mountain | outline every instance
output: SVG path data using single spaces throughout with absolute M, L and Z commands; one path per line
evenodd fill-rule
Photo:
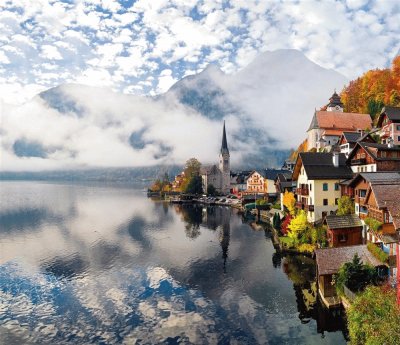
M 306 58 L 301 52 L 294 50 L 280 50 L 272 52 L 265 52 L 236 74 L 228 75 L 212 64 L 198 74 L 186 77 L 176 83 L 164 94 L 154 97 L 146 97 L 116 93 L 109 89 L 69 84 L 62 85 L 43 92 L 26 104 L 5 109 L 2 133 L 2 171 L 74 170 L 134 167 L 139 168 L 163 165 L 182 165 L 188 158 L 195 157 L 204 163 L 216 162 L 221 141 L 222 119 L 226 120 L 229 147 L 234 168 L 259 168 L 280 166 L 290 150 L 303 138 L 315 107 L 325 104 L 335 88 L 342 88 L 347 79 L 335 71 L 323 68 Z

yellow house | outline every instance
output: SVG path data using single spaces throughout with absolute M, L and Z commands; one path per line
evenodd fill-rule
M 353 175 L 351 168 L 345 165 L 346 159 L 344 153 L 335 153 L 306 152 L 299 154 L 296 163 L 293 173 L 293 181 L 296 181 L 297 185 L 296 191 L 297 199 L 296 208 L 303 209 L 307 212 L 308 221 L 313 223 L 325 218 L 326 215 L 333 213 L 337 210 L 338 201 L 341 196 L 341 191 L 339 182 L 344 179 L 350 179 Z

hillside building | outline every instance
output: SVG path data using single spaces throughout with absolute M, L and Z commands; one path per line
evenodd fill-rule
M 343 104 L 338 94 L 334 92 L 330 99 L 326 110 L 315 111 L 315 112 L 310 125 L 307 131 L 308 136 L 307 141 L 308 150 L 315 149 L 320 149 L 329 146 L 336 145 L 344 132 L 359 132 L 372 128 L 372 121 L 370 115 L 368 114 L 347 113 L 343 112 Z

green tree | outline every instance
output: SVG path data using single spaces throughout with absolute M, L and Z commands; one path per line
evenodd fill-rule
M 394 289 L 369 286 L 362 294 L 358 296 L 347 311 L 347 317 L 350 342 L 353 345 L 361 345 L 400 344 L 400 311 L 396 303 L 396 293 Z
M 195 176 L 192 176 L 185 190 L 186 193 L 193 194 L 201 194 L 203 193 L 202 182 L 201 176 L 197 175 L 193 175 Z
M 338 206 L 337 215 L 345 215 L 354 214 L 355 210 L 354 209 L 354 203 L 350 197 L 346 195 L 343 195 L 338 201 Z
M 281 226 L 281 221 L 280 216 L 278 212 L 276 212 L 273 217 L 273 227 L 278 230 L 280 230 Z
M 214 185 L 210 184 L 207 187 L 207 195 L 211 196 L 215 196 L 217 191 L 216 192 L 216 187 L 215 189 Z
M 201 163 L 195 158 L 191 158 L 186 162 L 184 170 L 184 177 L 181 188 L 182 188 L 182 191 L 186 191 L 191 180 L 193 176 L 197 175 L 201 175 L 200 174 Z
M 375 268 L 369 265 L 363 264 L 359 256 L 355 254 L 352 261 L 344 264 L 342 266 L 334 277 L 336 288 L 339 293 L 343 293 L 344 286 L 347 286 L 351 291 L 356 292 L 363 291 L 367 285 L 376 284 L 379 282 L 379 277 L 377 272 Z

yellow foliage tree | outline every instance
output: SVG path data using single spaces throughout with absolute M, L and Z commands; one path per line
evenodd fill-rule
M 291 192 L 285 191 L 284 195 L 283 196 L 283 205 L 287 208 L 289 212 L 292 216 L 295 215 L 296 210 L 295 206 L 296 202 L 296 200 L 293 193 Z
M 302 233 L 304 233 L 307 229 L 308 225 L 307 216 L 306 212 L 304 210 L 300 210 L 297 214 L 296 217 L 293 218 L 288 226 L 289 231 L 288 232 L 288 237 L 289 237 L 295 242 L 297 242 Z

